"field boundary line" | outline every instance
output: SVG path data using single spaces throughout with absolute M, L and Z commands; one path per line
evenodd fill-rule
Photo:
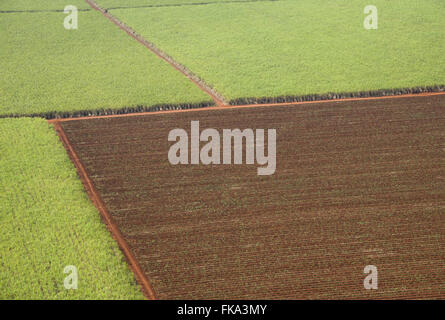
M 145 39 L 134 30 L 112 15 L 105 9 L 101 7 L 92 0 L 85 0 L 92 8 L 100 12 L 108 19 L 134 39 L 138 41 L 152 52 L 162 59 L 168 63 L 177 70 L 181 72 L 185 76 L 213 99 L 217 106 L 222 106 L 228 104 L 223 96 L 217 92 L 203 81 L 202 79 L 197 76 L 185 66 L 176 61 L 162 50 L 158 48 L 151 42 Z
M 57 118 L 48 120 L 49 123 L 67 122 L 72 121 L 95 119 L 111 118 L 140 116 L 166 114 L 203 111 L 220 110 L 225 110 L 268 107 L 282 107 L 286 106 L 290 107 L 294 106 L 310 104 L 321 104 L 326 103 L 356 101 L 379 100 L 387 99 L 410 98 L 434 96 L 445 95 L 445 92 L 427 92 L 425 93 L 409 94 L 399 95 L 383 96 L 369 97 L 347 98 L 308 101 L 288 102 L 265 104 L 232 105 L 213 106 L 207 107 L 187 109 L 182 109 L 158 111 L 134 113 L 93 116 L 69 118 Z
M 404 95 L 429 93 L 434 92 L 445 92 L 445 85 L 435 85 L 431 86 L 425 86 L 385 89 L 381 89 L 366 91 L 335 92 L 330 92 L 314 94 L 298 95 L 291 95 L 271 97 L 246 97 L 233 99 L 229 101 L 229 105 L 239 105 L 262 104 L 288 103 L 297 102 L 331 100 L 356 98 L 379 97 L 386 97 Z
M 140 266 L 123 236 L 107 210 L 105 205 L 88 176 L 85 169 L 69 141 L 63 129 L 58 122 L 53 123 L 55 129 L 67 152 L 75 166 L 89 197 L 100 213 L 108 229 L 118 244 L 124 255 L 130 268 L 133 272 L 137 280 L 141 287 L 142 291 L 147 298 L 151 300 L 156 300 L 155 294 L 145 274 Z

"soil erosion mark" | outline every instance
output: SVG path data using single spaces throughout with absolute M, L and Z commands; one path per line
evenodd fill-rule
M 130 36 L 142 44 L 147 48 L 154 53 L 159 57 L 167 62 L 177 70 L 183 74 L 190 80 L 194 83 L 203 91 L 209 95 L 215 102 L 219 106 L 228 105 L 228 104 L 222 95 L 218 93 L 201 79 L 197 76 L 191 71 L 183 65 L 176 61 L 174 59 L 158 48 L 155 45 L 138 34 L 130 27 L 126 25 L 121 21 L 112 15 L 105 9 L 102 8 L 92 0 L 85 0 L 92 8 L 100 12 L 107 18 L 116 25 L 123 30 Z

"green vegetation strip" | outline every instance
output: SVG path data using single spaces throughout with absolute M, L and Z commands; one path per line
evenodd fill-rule
M 105 18 L 95 11 L 79 12 L 78 30 L 65 30 L 64 23 L 65 13 L 22 13 L 0 14 L 0 69 L 2 73 L 0 80 L 0 116 L 21 116 L 25 115 L 42 116 L 48 118 L 120 113 L 139 111 L 207 106 L 213 103 L 208 95 L 203 92 L 179 72 L 160 59 Z
M 273 1 L 282 1 L 280 0 L 128 0 L 124 1 L 120 0 L 99 0 L 95 2 L 104 8 L 136 8 L 143 7 L 170 6 L 193 5 L 202 5 L 218 3 L 235 3 L 250 2 Z
M 0 299 L 143 299 L 143 296 L 117 245 L 100 219 L 99 214 L 88 198 L 70 160 L 52 127 L 44 119 L 0 119 L 0 191 L 0 261 Z M 76 266 L 78 273 L 78 290 L 65 290 L 64 280 L 70 273 L 64 274 L 64 268 L 69 265 Z
M 179 7 L 111 10 L 112 14 L 128 24 L 137 32 L 185 66 L 233 103 L 244 103 L 248 101 L 289 101 L 308 96 L 312 98 L 331 93 L 372 92 L 391 92 L 395 88 L 416 88 L 412 91 L 428 91 L 445 84 L 445 61 L 442 56 L 445 49 L 445 4 L 439 0 L 420 1 L 416 0 L 396 1 L 377 0 L 372 3 L 378 8 L 378 30 L 366 30 L 363 25 L 365 6 L 369 5 L 369 1 L 357 0 L 346 1 L 338 0 L 329 1 L 317 0 L 311 1 L 295 0 L 291 1 L 216 4 L 211 6 L 183 6 Z

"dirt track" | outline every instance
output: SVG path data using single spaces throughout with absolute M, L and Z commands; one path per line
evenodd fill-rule
M 151 284 L 158 298 L 210 299 L 217 298 L 293 299 L 298 298 L 445 298 L 444 221 L 445 203 L 445 95 L 425 97 L 303 104 L 290 107 L 263 107 L 81 120 L 60 123 L 93 184 Z M 202 128 L 277 128 L 277 171 L 272 177 L 256 176 L 256 165 L 221 166 L 171 166 L 168 161 L 168 132 L 176 127 L 189 130 L 190 120 L 199 120 Z M 370 264 L 378 266 L 380 288 L 374 292 L 363 290 L 363 268 Z
M 190 70 L 175 60 L 152 43 L 136 33 L 132 28 L 126 25 L 121 21 L 109 13 L 106 9 L 102 8 L 96 3 L 92 0 L 85 0 L 91 7 L 91 8 L 100 12 L 109 20 L 117 26 L 124 31 L 131 37 L 136 40 L 143 45 L 152 52 L 165 61 L 178 71 L 180 72 L 196 85 L 204 92 L 210 96 L 217 106 L 228 104 L 222 96 L 209 86 L 201 79 L 197 76 L 193 74 Z

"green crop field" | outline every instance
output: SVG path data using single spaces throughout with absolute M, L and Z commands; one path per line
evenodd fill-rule
M 440 0 L 415 0 L 395 1 L 377 0 L 372 2 L 378 9 L 378 30 L 366 30 L 363 26 L 365 7 L 370 1 L 357 0 L 347 1 L 340 0 L 326 1 L 289 0 L 272 2 L 223 3 L 211 5 L 110 10 L 112 14 L 119 18 L 203 79 L 229 100 L 247 97 L 274 97 L 288 95 L 322 94 L 329 92 L 348 92 L 445 84 L 445 61 L 443 57 L 445 50 L 445 3 Z
M 0 299 L 144 299 L 143 295 L 119 249 L 84 190 L 75 169 L 51 125 L 43 119 L 177 108 L 201 107 L 215 104 L 211 97 L 184 75 L 145 47 L 82 0 L 0 0 L 0 295 Z M 98 4 L 176 61 L 187 75 L 210 86 L 231 104 L 302 99 L 330 93 L 355 93 L 386 89 L 445 86 L 445 2 L 441 0 L 373 0 L 265 0 L 97 0 Z M 365 17 L 364 7 L 371 4 L 378 8 L 378 30 L 366 30 L 363 25 Z M 76 266 L 79 277 L 78 290 L 67 290 L 64 286 L 65 266 Z M 78 8 L 78 30 L 66 30 L 64 7 L 71 4 Z
M 52 127 L 43 119 L 0 119 L 0 260 L 0 299 L 139 299 L 144 298 L 119 249 L 100 219 L 99 214 L 88 198 L 64 149 Z M 66 290 L 64 286 L 65 273 L 64 268 L 70 264 L 78 269 L 78 290 Z
M 75 5 L 79 9 L 85 9 L 90 7 L 85 1 L 81 0 L 68 0 L 70 1 L 62 0 L 2 0 L 0 2 L 0 11 L 34 11 L 57 10 L 62 10 L 68 5 Z
M 129 108 L 139 106 L 149 107 L 157 105 L 210 103 L 211 99 L 180 73 L 156 56 L 109 21 L 96 11 L 79 12 L 78 30 L 65 30 L 63 23 L 66 14 L 49 12 L 41 13 L 0 13 L 0 71 L 0 115 L 22 115 L 56 113 L 70 113 L 74 111 Z

